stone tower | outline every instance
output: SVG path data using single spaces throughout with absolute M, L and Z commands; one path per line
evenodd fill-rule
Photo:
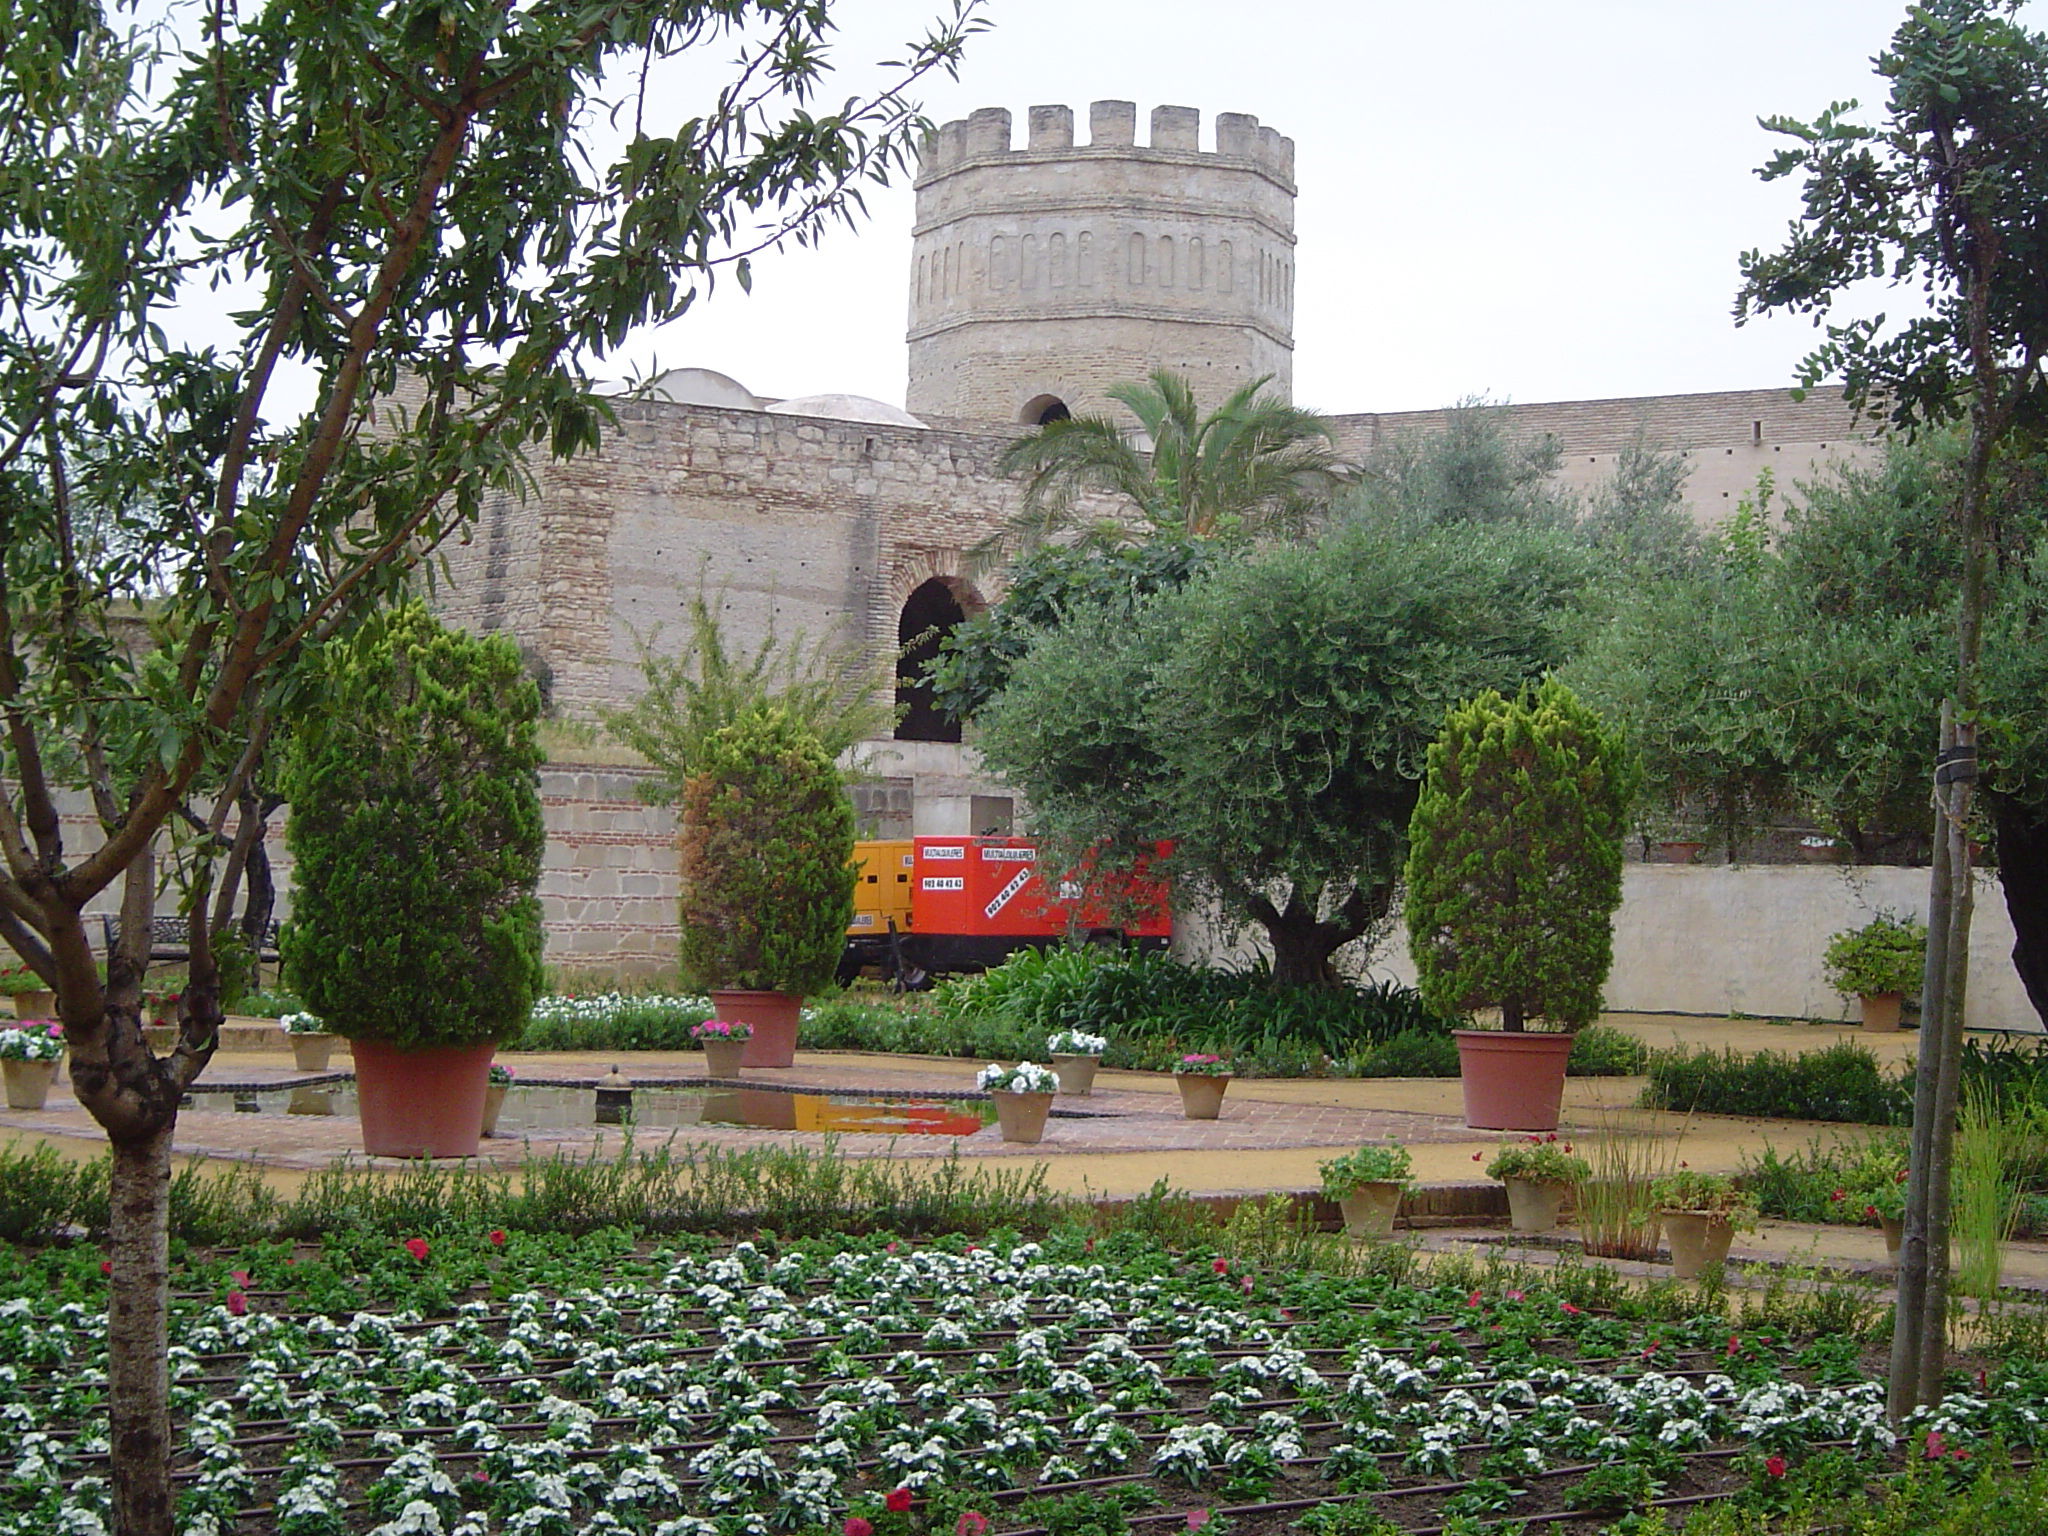
M 1072 110 L 1063 106 L 1031 107 L 1027 145 L 1013 148 L 1010 112 L 986 108 L 942 127 L 927 142 L 917 177 L 909 324 L 908 409 L 919 418 L 1032 424 L 1067 413 L 1119 411 L 1102 392 L 1164 365 L 1189 374 L 1205 407 L 1247 382 L 1269 374 L 1282 397 L 1290 395 L 1294 273 L 1293 142 L 1246 114 L 1219 115 L 1213 153 L 1198 148 L 1199 111 L 1169 105 L 1152 110 L 1149 146 L 1135 144 L 1136 107 L 1128 101 L 1098 101 L 1089 106 L 1089 143 L 1076 146 Z

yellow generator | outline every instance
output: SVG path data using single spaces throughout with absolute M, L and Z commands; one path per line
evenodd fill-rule
M 912 969 L 902 950 L 902 939 L 911 931 L 915 845 L 911 839 L 862 841 L 855 844 L 856 882 L 854 896 L 855 915 L 847 931 L 847 946 L 838 972 L 841 982 L 849 981 L 867 966 L 879 967 L 884 975 L 906 982 Z

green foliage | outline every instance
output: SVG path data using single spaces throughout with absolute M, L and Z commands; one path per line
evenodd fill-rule
M 1679 1168 L 1652 1181 L 1650 1192 L 1652 1199 L 1661 1209 L 1719 1215 L 1737 1225 L 1754 1223 L 1758 1208 L 1756 1196 L 1741 1188 L 1730 1175 Z
M 1568 1075 L 1591 1077 L 1640 1075 L 1648 1069 L 1649 1049 L 1643 1042 L 1613 1026 L 1593 1023 L 1575 1033 L 1567 1068 Z
M 283 931 L 282 948 L 293 988 L 333 1032 L 414 1046 L 508 1039 L 523 1025 L 540 983 L 541 915 L 535 892 L 544 840 L 538 785 L 538 695 L 509 639 L 449 632 L 416 603 L 374 620 L 328 657 L 320 706 L 298 721 L 290 762 L 293 810 L 287 836 L 296 861 L 294 915 Z
M 537 1004 L 520 1037 L 520 1047 L 527 1051 L 674 1051 L 698 1048 L 689 1031 L 712 1015 L 708 1002 L 692 999 L 613 995 L 597 999 L 545 999 Z
M 1817 1135 L 1804 1148 L 1782 1155 L 1768 1144 L 1753 1161 L 1745 1154 L 1738 1180 L 1757 1198 L 1761 1214 L 1769 1218 L 1812 1223 L 1866 1224 L 1866 1210 L 1881 1189 L 1901 1190 L 1897 1175 L 1906 1166 L 1904 1138 L 1888 1133 L 1869 1140 L 1837 1138 L 1824 1144 Z
M 1338 947 L 1384 929 L 1426 749 L 1450 704 L 1489 687 L 1514 687 L 1558 658 L 1557 622 L 1583 572 L 1576 555 L 1553 537 L 1466 525 L 1417 531 L 1371 522 L 1346 525 L 1313 545 L 1265 549 L 1139 606 L 1131 617 L 1078 614 L 1038 640 L 1012 671 L 1009 687 L 980 714 L 983 759 L 1028 797 L 1047 841 L 1064 848 L 1149 853 L 1160 839 L 1176 843 L 1167 869 L 1192 897 L 1216 899 L 1229 919 L 1261 925 L 1273 947 L 1276 985 L 1330 985 Z
M 841 775 L 814 735 L 782 709 L 773 705 L 750 708 L 705 741 L 681 805 L 681 969 L 687 985 L 701 987 L 813 993 L 831 982 L 853 914 L 854 815 Z
M 257 963 L 256 953 L 247 936 L 238 928 L 230 928 L 213 935 L 211 942 L 214 961 L 218 970 L 219 1000 L 223 1009 L 238 1011 L 245 1001 L 256 975 Z
M 1926 926 L 1915 918 L 1881 911 L 1872 921 L 1858 928 L 1842 930 L 1831 936 L 1822 962 L 1826 979 L 1835 990 L 1849 996 L 1916 991 L 1922 978 L 1927 934 Z
M 1456 1041 L 1448 1033 L 1404 1030 L 1354 1056 L 1350 1064 L 1353 1075 L 1372 1078 L 1454 1078 L 1460 1074 L 1460 1060 Z
M 1319 1164 L 1323 1193 L 1332 1198 L 1348 1197 L 1366 1183 L 1395 1182 L 1407 1184 L 1413 1171 L 1412 1157 L 1406 1148 L 1390 1142 L 1385 1145 L 1368 1145 Z
M 1612 913 L 1620 903 L 1622 839 L 1640 772 L 1619 738 L 1557 680 L 1547 679 L 1510 701 L 1491 691 L 1451 710 L 1440 739 L 1429 748 L 1428 775 L 1411 823 L 1404 909 L 1423 994 L 1440 1010 L 1459 1013 L 1497 1006 L 1511 1031 L 1538 1017 L 1570 1030 L 1595 1019 L 1612 959 Z
M 680 648 L 670 655 L 656 649 L 657 638 L 636 640 L 646 692 L 626 709 L 599 711 L 607 731 L 655 765 L 658 775 L 641 786 L 644 799 L 671 805 L 682 799 L 690 776 L 701 770 L 713 736 L 747 715 L 774 705 L 815 737 L 828 758 L 835 760 L 859 742 L 885 734 L 895 720 L 891 707 L 876 702 L 873 651 L 864 645 L 807 642 L 801 635 L 786 643 L 771 629 L 749 656 L 732 655 L 713 607 L 700 590 L 686 604 L 686 634 Z
M 1043 541 L 1068 523 L 1080 496 L 1105 490 L 1128 501 L 1156 531 L 1198 539 L 1298 531 L 1319 511 L 1342 480 L 1329 422 L 1267 391 L 1265 377 L 1246 384 L 1206 416 L 1200 410 L 1189 378 L 1162 367 L 1141 383 L 1113 385 L 1106 393 L 1136 415 L 1151 449 L 1141 453 L 1118 422 L 1103 416 L 1079 416 L 1048 423 L 1008 446 L 997 467 L 1025 480 L 1024 509 L 1005 537 L 1029 544 Z M 1112 543 L 1129 536 L 1123 524 L 1110 524 L 1097 533 Z
M 1802 1053 L 1758 1052 L 1745 1056 L 1729 1048 L 1722 1051 L 1677 1049 L 1651 1052 L 1644 1103 L 1651 1107 L 1716 1114 L 1903 1126 L 1911 1120 L 1911 1090 L 1898 1074 L 1885 1072 L 1869 1048 L 1846 1040 L 1820 1050 Z
M 1532 1135 L 1524 1140 L 1507 1144 L 1488 1162 L 1485 1170 L 1487 1177 L 1505 1181 L 1512 1178 L 1544 1183 L 1574 1185 L 1591 1177 L 1591 1168 L 1587 1161 L 1559 1145 L 1554 1133 L 1547 1138 Z

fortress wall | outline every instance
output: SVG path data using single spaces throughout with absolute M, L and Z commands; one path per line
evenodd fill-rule
M 1515 434 L 1555 436 L 1563 449 L 1560 479 L 1583 493 L 1612 475 L 1619 456 L 1640 434 L 1652 447 L 1681 450 L 1693 468 L 1684 491 L 1693 516 L 1706 525 L 1724 520 L 1755 487 L 1761 471 L 1770 469 L 1780 498 L 1840 459 L 1875 452 L 1867 423 L 1858 424 L 1842 399 L 1816 391 L 1798 402 L 1784 388 L 1685 395 L 1506 405 L 1500 408 Z M 1338 440 L 1346 455 L 1361 456 L 1406 434 L 1442 431 L 1448 412 L 1433 411 L 1336 416 Z

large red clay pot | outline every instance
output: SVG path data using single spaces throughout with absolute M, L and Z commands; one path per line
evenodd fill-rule
M 1459 1050 L 1466 1122 L 1470 1128 L 1545 1131 L 1558 1128 L 1566 1065 L 1574 1040 L 1569 1034 L 1475 1030 L 1454 1031 Z
M 793 1065 L 802 1000 L 797 995 L 768 991 L 714 989 L 709 993 L 717 1019 L 747 1021 L 753 1031 L 741 1063 L 748 1068 L 787 1068 Z
M 404 1049 L 365 1037 L 351 1041 L 364 1150 L 367 1155 L 404 1158 L 476 1156 L 481 1138 L 488 1073 L 496 1048 L 495 1041 Z

